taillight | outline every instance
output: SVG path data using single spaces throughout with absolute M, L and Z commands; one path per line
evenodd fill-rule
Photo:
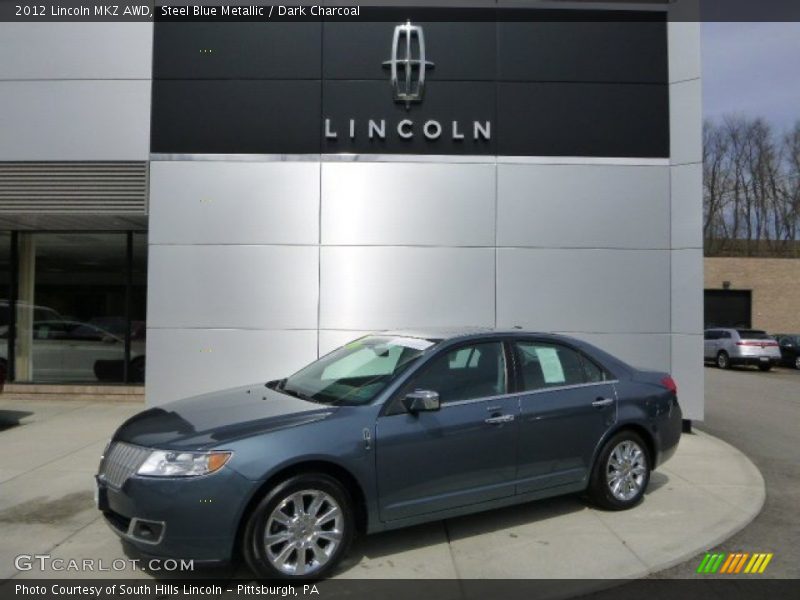
M 661 384 L 667 389 L 676 395 L 677 395 L 677 385 L 671 376 L 667 376 L 661 379 Z
M 744 342 L 736 342 L 736 346 L 759 347 L 763 348 L 768 347 L 775 347 L 779 346 L 777 342 L 763 342 L 748 341 Z

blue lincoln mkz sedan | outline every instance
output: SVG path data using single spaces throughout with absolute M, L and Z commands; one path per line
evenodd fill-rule
M 595 505 L 612 510 L 627 509 L 641 500 L 653 469 L 673 455 L 681 436 L 682 416 L 675 383 L 667 373 L 638 370 L 590 344 L 569 337 L 516 331 L 400 332 L 365 336 L 338 349 L 287 378 L 199 396 L 146 410 L 127 420 L 113 435 L 96 476 L 98 506 L 114 531 L 147 555 L 223 562 L 241 554 L 257 576 L 269 578 L 324 578 L 344 555 L 354 536 L 570 493 L 584 492 Z

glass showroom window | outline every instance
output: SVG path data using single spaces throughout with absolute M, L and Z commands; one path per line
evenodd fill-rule
M 8 334 L 10 327 L 11 305 L 10 301 L 11 297 L 11 235 L 7 232 L 0 232 L 0 390 L 8 374 L 9 343 Z
M 37 233 L 19 232 L 17 236 L 16 325 L 14 336 L 14 381 L 19 382 L 50 383 L 106 383 L 141 382 L 144 377 L 144 307 L 141 290 L 136 291 L 134 280 L 143 281 L 142 274 L 133 272 L 134 235 L 125 233 Z M 135 322 L 131 317 L 134 311 L 137 317 Z

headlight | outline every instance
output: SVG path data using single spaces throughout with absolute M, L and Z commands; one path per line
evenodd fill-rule
M 216 451 L 212 452 L 182 452 L 154 450 L 148 457 L 137 471 L 137 475 L 175 477 L 182 477 L 206 475 L 215 472 L 224 466 L 232 456 L 231 452 Z

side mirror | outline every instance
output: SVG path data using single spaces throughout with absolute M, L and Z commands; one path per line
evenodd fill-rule
M 417 390 L 406 395 L 402 402 L 409 413 L 415 414 L 421 412 L 439 411 L 440 407 L 440 398 L 437 392 L 429 390 Z

